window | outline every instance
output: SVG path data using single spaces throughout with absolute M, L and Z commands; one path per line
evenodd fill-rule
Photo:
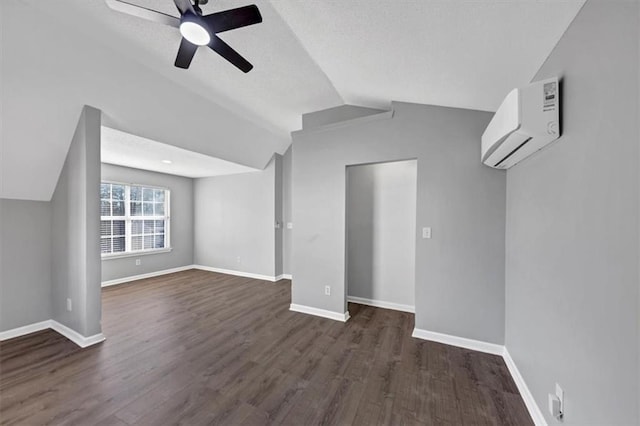
M 103 256 L 164 250 L 169 248 L 169 189 L 135 185 L 103 182 L 100 189 L 101 207 L 101 252 Z

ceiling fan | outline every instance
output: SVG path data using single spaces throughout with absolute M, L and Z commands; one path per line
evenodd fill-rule
M 262 18 L 257 5 L 250 5 L 202 16 L 201 4 L 206 4 L 209 0 L 194 0 L 193 5 L 191 0 L 173 0 L 181 16 L 179 18 L 129 3 L 122 0 L 104 0 L 111 9 L 151 21 L 179 28 L 182 38 L 174 66 L 184 69 L 188 68 L 199 46 L 207 46 L 245 73 L 249 72 L 254 66 L 216 35 L 218 33 L 262 22 Z

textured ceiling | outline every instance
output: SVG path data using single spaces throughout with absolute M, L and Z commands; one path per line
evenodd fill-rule
M 238 114 L 280 135 L 288 137 L 290 131 L 300 129 L 301 113 L 342 105 L 343 101 L 322 70 L 313 60 L 268 0 L 250 0 L 257 5 L 263 17 L 263 23 L 223 33 L 219 36 L 250 61 L 255 67 L 250 73 L 244 74 L 207 48 L 200 48 L 188 70 L 177 69 L 173 65 L 181 37 L 177 29 L 110 10 L 103 0 L 26 0 L 70 27 L 74 27 L 133 60 L 142 62 L 161 74 Z M 127 0 L 131 3 L 179 16 L 172 0 Z M 202 8 L 204 14 L 250 4 L 236 0 L 212 0 Z
M 585 0 L 433 0 L 429 1 L 403 0 L 298 1 L 284 0 L 212 0 L 202 8 L 205 14 L 253 3 L 257 4 L 263 16 L 263 23 L 223 33 L 221 37 L 254 64 L 255 68 L 245 76 L 207 48 L 201 48 L 188 71 L 173 68 L 173 63 L 180 38 L 178 30 L 113 11 L 101 0 L 28 0 L 42 9 L 92 34 L 124 54 L 143 61 L 170 78 L 279 134 L 300 129 L 300 114 L 348 103 L 371 107 L 387 107 L 392 100 L 494 111 L 510 89 L 528 83 L 576 15 Z M 127 0 L 132 3 L 178 16 L 172 0 Z
M 249 172 L 254 172 L 260 170 L 231 162 L 144 138 L 103 126 L 101 134 L 101 162 L 106 163 L 169 174 L 195 178 L 208 177 Z
M 506 94 L 515 87 L 528 84 L 583 4 L 585 0 L 445 0 L 413 0 L 287 1 L 272 1 L 275 8 L 289 25 L 314 60 L 323 70 L 346 103 L 374 107 L 385 107 L 390 100 L 495 111 Z

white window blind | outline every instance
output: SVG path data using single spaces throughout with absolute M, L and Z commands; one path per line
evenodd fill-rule
M 103 182 L 100 189 L 101 207 L 101 253 L 105 256 L 130 253 L 155 251 L 169 248 L 169 200 L 170 190 L 162 188 L 140 185 Z

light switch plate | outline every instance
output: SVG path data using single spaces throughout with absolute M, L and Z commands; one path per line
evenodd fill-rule
M 425 239 L 430 239 L 431 237 L 431 228 L 429 227 L 423 227 L 422 230 L 422 238 Z

